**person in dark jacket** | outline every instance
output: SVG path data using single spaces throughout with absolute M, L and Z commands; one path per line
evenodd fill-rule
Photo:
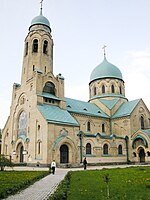
M 83 161 L 84 170 L 86 170 L 87 164 L 86 156 Z

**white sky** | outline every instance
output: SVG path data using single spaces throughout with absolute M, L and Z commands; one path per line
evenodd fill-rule
M 142 98 L 150 110 L 150 28 L 149 24 L 150 16 L 150 0 L 95 0 L 44 0 L 43 5 L 43 15 L 49 19 L 51 26 L 54 43 L 54 74 L 62 73 L 65 78 L 65 96 L 68 97 L 88 101 L 88 97 L 90 74 L 95 67 L 103 61 L 103 53 L 102 48 L 104 44 L 107 45 L 106 54 L 107 60 L 118 67 L 122 72 L 126 88 L 126 96 L 130 101 L 138 98 Z M 8 116 L 11 103 L 12 87 L 14 82 L 20 83 L 21 76 L 24 42 L 26 36 L 32 19 L 39 14 L 40 7 L 39 0 L 0 0 L 1 5 L 0 18 L 0 67 L 1 71 L 0 82 L 0 128 L 3 128 Z

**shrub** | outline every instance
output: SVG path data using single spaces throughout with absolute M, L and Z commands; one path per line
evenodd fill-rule
M 6 158 L 6 156 L 1 154 L 0 157 L 0 167 L 1 171 L 4 171 L 4 169 L 6 166 L 13 167 L 13 162 L 12 164 L 11 159 Z

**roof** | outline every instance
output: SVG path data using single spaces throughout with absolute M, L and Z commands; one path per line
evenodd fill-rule
M 96 67 L 94 69 L 91 74 L 90 78 L 90 82 L 91 82 L 98 79 L 107 78 L 115 78 L 123 80 L 122 74 L 118 67 L 117 67 L 114 65 L 108 62 L 106 58 L 104 56 L 104 58 L 103 62 Z
M 149 139 L 150 137 L 150 130 L 142 130 L 142 132 L 144 132 L 147 136 L 148 134 Z
M 79 126 L 78 122 L 74 119 L 68 111 L 62 109 L 57 106 L 51 105 L 38 105 L 38 108 L 41 113 L 45 119 L 49 122 L 59 124 L 64 124 L 68 125 Z
M 48 19 L 42 15 L 42 11 L 41 9 L 40 15 L 37 16 L 32 19 L 31 24 L 29 28 L 30 31 L 30 28 L 34 25 L 44 25 L 48 27 L 50 30 L 50 23 Z
M 117 118 L 125 116 L 127 116 L 131 115 L 132 112 L 139 102 L 141 100 L 139 99 L 131 101 L 130 101 L 123 103 L 120 107 L 112 117 L 113 118 Z
M 78 131 L 80 132 L 76 135 L 78 136 L 82 135 L 86 137 L 92 137 L 90 138 L 97 137 L 99 136 L 100 138 L 107 139 L 111 139 L 115 138 L 120 139 L 125 139 L 125 137 L 114 135 L 116 134 L 110 134 L 112 135 L 108 134 L 110 135 L 103 133 L 94 133 L 96 134 L 85 133 L 81 131 Z
M 110 93 L 104 93 L 106 94 L 96 95 L 94 96 L 89 99 L 94 99 L 107 97 L 111 97 L 120 98 L 127 99 L 124 95 L 120 94 Z
M 37 96 L 41 96 L 47 98 L 54 99 L 59 101 L 63 99 L 56 97 L 55 95 L 48 93 L 44 92 L 40 94 L 37 94 Z
M 66 109 L 70 112 L 76 113 L 80 114 L 93 116 L 100 117 L 108 118 L 108 115 L 107 115 L 97 106 L 95 104 L 82 101 L 68 98 L 66 98 Z
M 111 110 L 116 104 L 120 99 L 118 98 L 110 100 L 99 99 L 99 101 L 103 103 L 105 106 Z

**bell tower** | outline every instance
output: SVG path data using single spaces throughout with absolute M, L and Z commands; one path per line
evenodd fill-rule
M 34 18 L 33 19 L 29 28 L 29 32 L 25 40 L 24 50 L 23 61 L 22 71 L 21 84 L 25 84 L 26 82 L 32 78 L 35 71 L 39 71 L 45 74 L 49 73 L 53 73 L 53 40 L 52 40 L 50 24 L 47 18 L 43 16 L 42 11 L 42 3 L 41 5 L 40 14 Z

